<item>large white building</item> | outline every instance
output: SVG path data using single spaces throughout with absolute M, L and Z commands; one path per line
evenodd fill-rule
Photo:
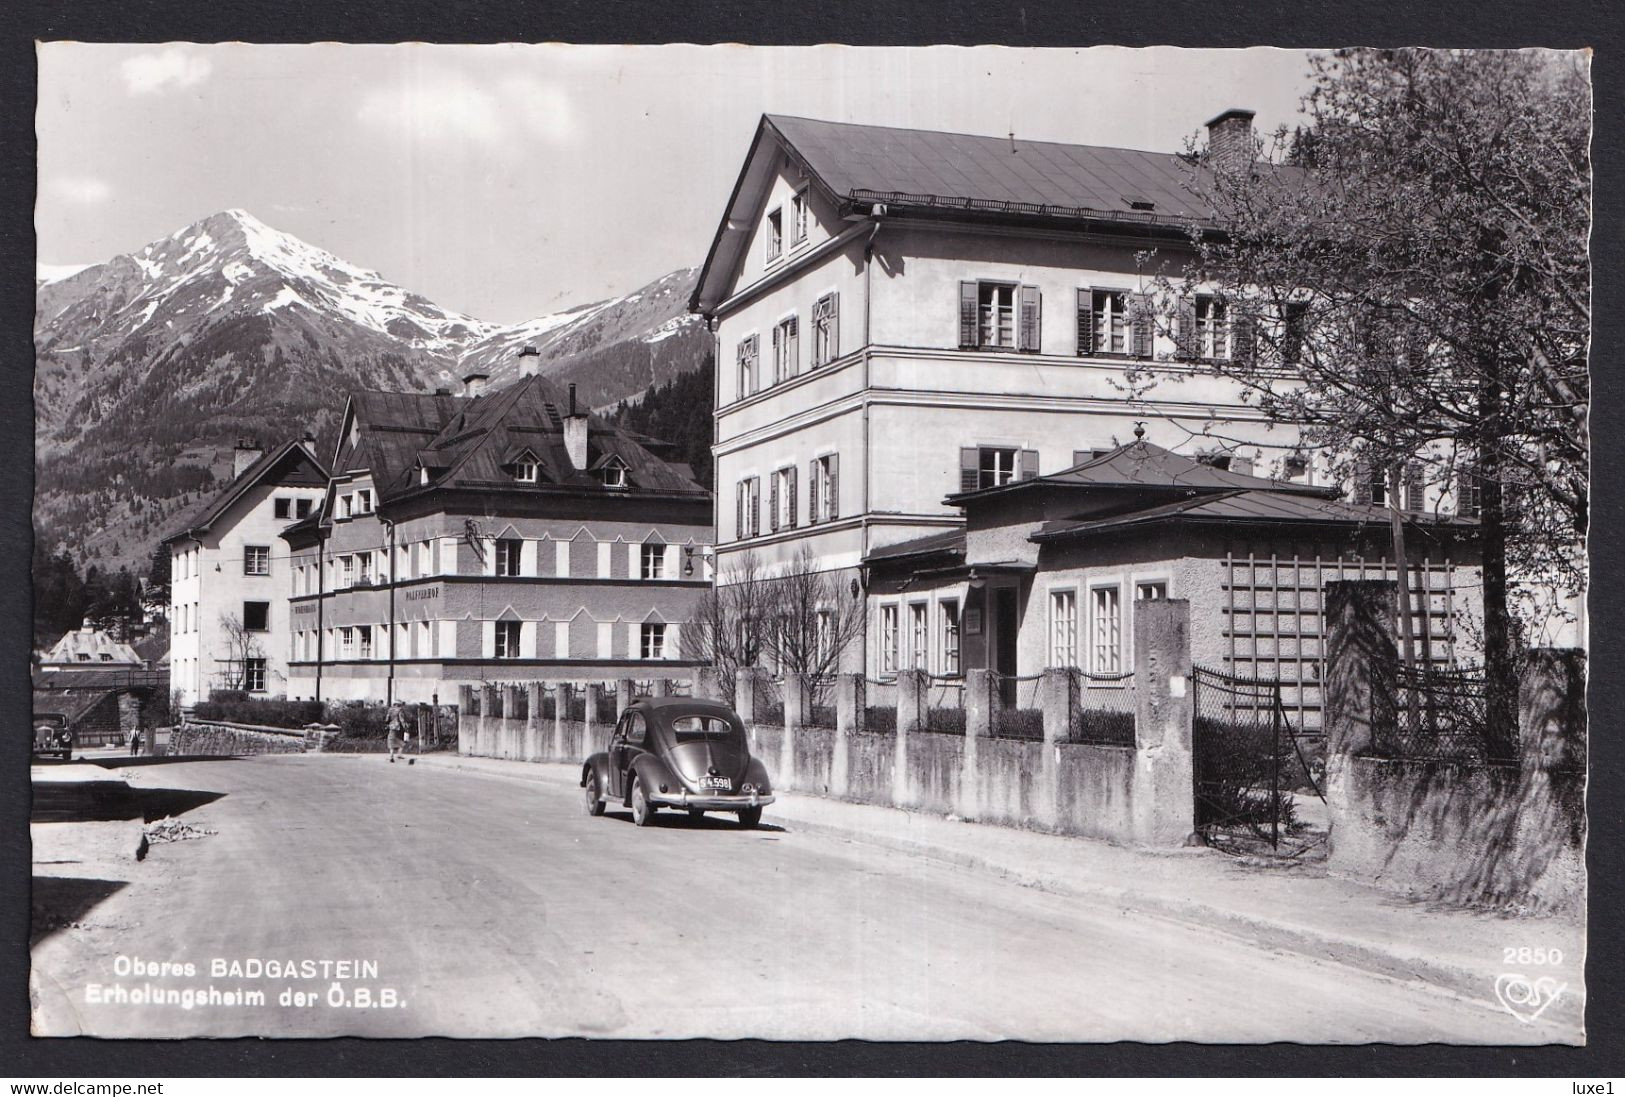
M 164 541 L 171 551 L 170 658 L 171 687 L 188 706 L 207 699 L 213 689 L 238 689 L 266 697 L 286 694 L 290 643 L 288 550 L 278 535 L 289 525 L 308 516 L 320 505 L 328 476 L 309 441 L 294 440 L 267 452 L 241 442 L 234 453 L 234 477 L 230 484 L 191 513 Z
M 1189 188 L 1193 164 L 1181 155 L 763 116 L 706 260 L 690 305 L 709 320 L 716 339 L 715 434 L 718 580 L 725 584 L 748 552 L 769 575 L 806 545 L 823 567 L 862 582 L 864 562 L 879 548 L 963 528 L 963 516 L 948 496 L 1060 472 L 1134 440 L 1143 421 L 1145 441 L 1225 467 L 1309 485 L 1327 480 L 1311 455 L 1298 452 L 1298 431 L 1272 424 L 1207 366 L 1212 359 L 1247 353 L 1258 333 L 1230 323 L 1222 299 L 1200 292 L 1158 305 L 1156 276 L 1178 279 L 1191 257 L 1191 221 L 1214 219 Z M 1230 110 L 1209 122 L 1210 155 L 1252 156 L 1251 112 Z M 874 658 L 855 652 L 849 666 L 877 667 Z

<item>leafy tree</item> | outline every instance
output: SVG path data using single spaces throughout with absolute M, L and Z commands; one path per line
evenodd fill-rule
M 1303 134 L 1277 133 L 1270 159 L 1292 164 L 1263 171 L 1245 161 L 1194 168 L 1192 183 L 1224 211 L 1223 230 L 1193 229 L 1199 259 L 1180 290 L 1215 284 L 1232 311 L 1235 352 L 1213 365 L 1273 420 L 1303 425 L 1307 443 L 1338 455 L 1337 473 L 1390 469 L 1390 487 L 1407 468 L 1456 497 L 1458 509 L 1477 512 L 1481 527 L 1489 724 L 1502 752 L 1510 748 L 1520 624 L 1540 623 L 1542 590 L 1583 591 L 1588 510 L 1589 165 L 1590 89 L 1582 62 L 1551 53 L 1360 49 L 1314 59 Z

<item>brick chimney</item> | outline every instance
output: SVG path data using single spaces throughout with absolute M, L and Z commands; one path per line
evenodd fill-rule
M 490 376 L 486 371 L 476 370 L 465 375 L 462 379 L 464 387 L 464 395 L 471 398 L 483 395 L 486 382 Z
M 1236 170 L 1251 164 L 1255 157 L 1253 126 L 1255 111 L 1233 108 L 1221 113 L 1206 123 L 1208 134 L 1207 156 L 1214 170 Z
M 519 378 L 526 378 L 536 376 L 539 370 L 539 351 L 533 346 L 526 345 L 519 353 Z
M 568 413 L 563 420 L 564 443 L 572 466 L 578 469 L 586 469 L 588 462 L 588 415 L 586 411 L 578 409 L 575 383 L 571 383 L 568 388 Z
M 240 438 L 235 445 L 233 455 L 233 478 L 239 476 L 263 456 L 263 451 L 255 440 L 247 438 Z

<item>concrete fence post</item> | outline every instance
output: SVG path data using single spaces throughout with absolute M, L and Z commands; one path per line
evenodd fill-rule
M 981 741 L 992 736 L 994 708 L 998 704 L 995 676 L 986 668 L 975 668 L 965 672 L 964 704 L 966 721 L 961 770 L 961 815 L 968 819 L 979 818 L 981 798 L 979 758 Z
M 739 669 L 736 675 L 736 711 L 747 728 L 753 727 L 758 717 L 759 685 L 763 673 L 758 669 L 753 667 Z
M 835 685 L 836 726 L 831 759 L 830 784 L 832 795 L 845 798 L 850 792 L 850 737 L 862 729 L 866 712 L 866 682 L 863 673 L 842 673 L 837 675 Z
M 721 701 L 722 697 L 722 690 L 716 669 L 712 667 L 696 667 L 693 671 L 693 683 L 692 692 L 694 697 L 703 699 Z
M 622 678 L 616 682 L 616 714 L 618 719 L 632 702 L 635 689 L 635 680 L 628 678 Z
M 516 732 L 522 731 L 523 725 L 516 718 L 521 690 L 517 685 L 503 685 L 503 718 L 501 726 L 498 756 L 511 759 L 519 757 L 521 752 L 517 740 Z
M 1136 751 L 1133 800 L 1134 840 L 1146 846 L 1169 847 L 1183 845 L 1192 837 L 1195 827 L 1195 794 L 1193 740 L 1193 695 L 1189 601 L 1181 599 L 1136 602 L 1133 623 Z
M 1325 787 L 1330 824 L 1327 844 L 1329 865 L 1338 861 L 1339 830 L 1346 835 L 1354 817 L 1351 808 L 1355 791 L 1352 758 L 1372 751 L 1395 720 L 1394 693 L 1397 652 L 1394 636 L 1398 602 L 1398 584 L 1387 580 L 1331 581 L 1324 588 L 1326 675 L 1322 688 L 1322 718 L 1325 737 Z
M 925 707 L 929 682 L 926 672 L 919 670 L 898 671 L 896 678 L 897 701 L 896 706 L 893 783 L 893 802 L 895 806 L 905 806 L 913 801 L 908 769 L 910 738 L 925 726 Z
M 585 731 L 586 748 L 589 753 L 593 751 L 598 740 L 599 726 L 598 716 L 603 687 L 600 682 L 588 682 L 584 689 L 584 697 L 585 701 L 583 722 Z
M 796 757 L 796 742 L 805 721 L 806 685 L 805 677 L 799 672 L 786 672 L 782 675 L 781 694 L 783 706 L 783 724 L 781 742 L 779 782 L 787 789 L 794 787 L 797 777 L 795 761 Z
M 570 717 L 574 687 L 570 683 L 561 681 L 554 685 L 554 696 L 555 713 L 553 725 L 553 753 L 555 758 L 567 761 L 577 760 L 571 758 L 566 735 L 566 724 Z M 592 753 L 590 745 L 584 744 L 584 753 Z
M 477 754 L 491 758 L 496 756 L 498 718 L 494 715 L 498 706 L 498 689 L 493 683 L 482 683 L 481 713 Z
M 540 733 L 542 708 L 544 699 L 543 683 L 539 681 L 531 681 L 526 684 L 527 700 L 527 712 L 521 756 L 524 761 L 540 761 L 544 756 Z
M 1053 830 L 1060 819 L 1059 744 L 1069 739 L 1079 703 L 1080 673 L 1076 667 L 1046 668 L 1041 681 L 1043 734 L 1040 782 L 1036 798 L 1040 825 Z
M 652 680 L 650 694 L 651 698 L 663 698 L 669 696 L 671 692 L 671 680 L 667 678 L 661 677 Z
M 474 707 L 474 689 L 472 684 L 460 683 L 458 689 L 458 754 L 467 756 L 473 752 L 475 731 L 472 715 Z

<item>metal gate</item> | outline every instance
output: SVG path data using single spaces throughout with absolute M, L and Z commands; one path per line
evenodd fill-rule
M 1276 680 L 1248 678 L 1200 666 L 1193 667 L 1193 734 L 1196 829 L 1210 846 L 1237 853 L 1272 853 L 1296 856 L 1319 845 L 1325 834 L 1324 814 L 1305 809 L 1310 794 L 1324 806 L 1325 797 L 1304 741 L 1319 745 L 1321 736 L 1300 734 L 1291 724 L 1282 699 L 1282 683 Z

